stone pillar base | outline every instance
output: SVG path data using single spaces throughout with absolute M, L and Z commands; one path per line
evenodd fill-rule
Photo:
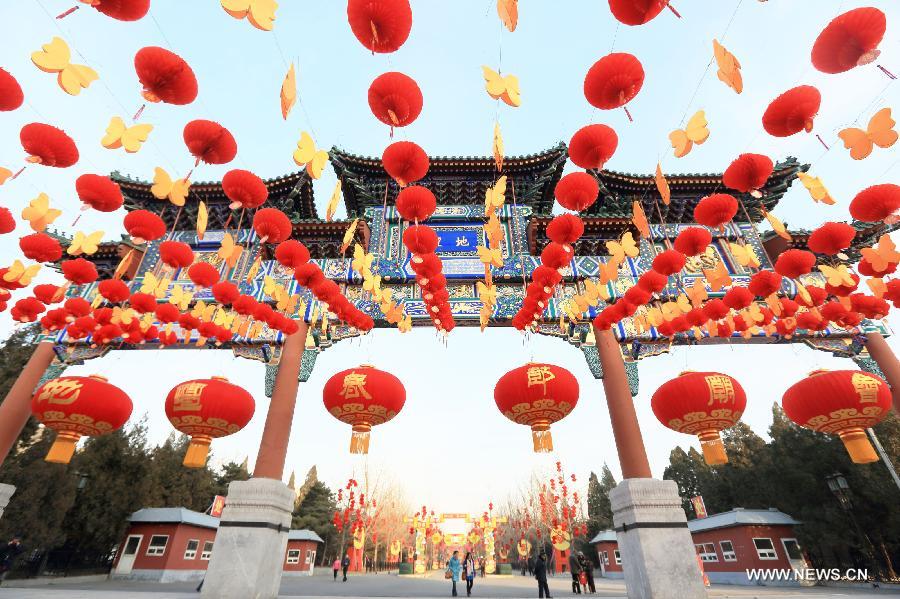
M 0 518 L 2 518 L 3 513 L 16 489 L 15 485 L 0 483 Z
M 228 599 L 277 599 L 281 581 L 294 498 L 293 492 L 280 480 L 254 478 L 249 480 L 232 482 L 229 486 L 226 504 L 217 533 L 201 596 L 205 598 Z
M 609 494 L 627 591 L 628 599 L 698 599 L 707 597 L 691 536 L 688 527 L 675 481 L 644 478 L 622 480 Z

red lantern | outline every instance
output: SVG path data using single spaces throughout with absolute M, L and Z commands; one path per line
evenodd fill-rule
M 64 278 L 74 285 L 85 285 L 93 282 L 98 278 L 98 273 L 94 264 L 82 258 L 78 258 L 63 261 L 60 265 Z
M 38 316 L 46 310 L 46 306 L 40 301 L 33 297 L 29 297 L 18 300 L 13 307 L 10 313 L 13 320 L 24 323 L 36 321 Z
M 712 240 L 712 235 L 707 229 L 699 227 L 690 227 L 684 229 L 679 233 L 674 242 L 674 249 L 686 256 L 696 256 L 704 252 Z
M 724 303 L 733 310 L 738 311 L 748 307 L 754 301 L 754 294 L 746 287 L 735 286 L 728 290 L 723 297 Z
M 618 136 L 612 128 L 602 124 L 593 124 L 581 128 L 571 138 L 568 149 L 570 159 L 578 166 L 585 169 L 602 169 L 606 162 L 614 155 L 618 142 Z
M 642 288 L 651 293 L 659 293 L 665 288 L 668 283 L 668 278 L 655 271 L 651 270 L 650 271 L 646 271 L 638 278 L 638 285 Z
M 567 246 L 554 242 L 550 242 L 545 247 L 541 254 L 540 258 L 543 265 L 559 270 L 567 266 L 574 256 L 574 252 L 571 246 Z
M 854 463 L 866 463 L 879 461 L 868 439 L 865 429 L 873 427 L 887 416 L 891 408 L 892 398 L 889 387 L 883 379 L 870 373 L 849 370 L 835 371 L 817 370 L 788 389 L 783 396 L 782 405 L 787 416 L 798 425 L 818 432 L 838 434 Z
M 845 12 L 832 20 L 818 36 L 812 48 L 811 57 L 813 66 L 818 70 L 825 73 L 839 73 L 847 71 L 857 66 L 868 64 L 876 60 L 880 53 L 877 47 L 882 40 L 886 30 L 886 17 L 881 10 L 871 7 L 862 7 Z
M 769 270 L 762 270 L 752 275 L 748 285 L 748 290 L 755 295 L 761 298 L 765 298 L 772 294 L 777 292 L 781 288 L 782 280 L 782 275 Z
M 57 437 L 45 459 L 50 462 L 69 463 L 80 436 L 97 436 L 111 432 L 123 426 L 130 416 L 133 408 L 130 398 L 119 388 L 108 383 L 106 379 L 98 375 L 92 375 L 88 377 L 70 376 L 53 379 L 41 386 L 34 394 L 31 407 L 33 415 L 45 425 L 57 431 Z
M 219 281 L 220 275 L 218 269 L 211 264 L 206 262 L 198 262 L 191 265 L 188 269 L 188 276 L 193 283 L 199 287 L 210 287 Z
M 554 191 L 555 198 L 563 208 L 579 212 L 593 205 L 599 195 L 599 184 L 593 176 L 585 172 L 572 172 L 562 177 L 556 185 Z
M 196 99 L 198 92 L 198 86 L 196 78 L 192 69 L 180 56 L 163 48 L 151 46 L 143 48 L 136 53 L 134 60 L 135 69 L 139 80 L 144 88 L 142 95 L 148 102 L 163 102 L 175 105 L 184 105 L 192 103 Z
M 74 165 L 79 160 L 79 152 L 73 140 L 63 131 L 55 127 L 40 123 L 33 123 L 23 126 L 20 132 L 20 142 L 28 155 L 27 162 L 41 164 L 45 166 L 64 168 Z
M 746 395 L 738 381 L 727 375 L 715 372 L 684 372 L 660 386 L 651 398 L 651 409 L 662 424 L 675 431 L 698 436 L 706 463 L 712 465 L 726 464 L 728 460 L 719 432 L 735 425 L 746 407 Z
M 763 127 L 771 135 L 777 137 L 787 137 L 804 130 L 808 132 L 812 131 L 814 118 L 818 112 L 821 101 L 821 95 L 818 89 L 812 86 L 805 85 L 790 89 L 773 100 L 767 108 L 762 118 Z
M 113 212 L 123 205 L 124 199 L 119 186 L 108 177 L 94 174 L 83 174 L 76 179 L 75 183 L 76 193 L 85 206 L 82 208 L 90 207 L 101 212 Z
M 584 233 L 584 222 L 580 217 L 574 214 L 565 213 L 557 216 L 551 220 L 546 229 L 546 234 L 549 239 L 554 242 L 565 245 L 570 245 L 576 242 Z
M 150 6 L 150 0 L 93 0 L 90 4 L 98 11 L 112 18 L 122 21 L 135 21 L 141 19 L 148 13 Z
M 130 289 L 128 285 L 119 279 L 104 279 L 98 285 L 98 292 L 103 298 L 112 303 L 122 303 L 130 297 Z
M 39 262 L 54 262 L 60 259 L 62 255 L 62 249 L 59 241 L 48 235 L 43 233 L 36 233 L 24 236 L 19 241 L 19 246 L 26 258 Z
M 414 80 L 405 74 L 397 72 L 387 72 L 376 78 L 369 87 L 368 94 L 368 101 L 371 111 L 378 120 L 392 127 L 403 127 L 413 122 L 419 115 L 423 106 L 423 98 L 420 88 Z
M 852 217 L 865 222 L 880 222 L 891 216 L 900 209 L 900 186 L 893 184 L 879 184 L 867 188 L 858 193 L 850 203 L 849 210 Z
M 435 231 L 430 227 L 426 225 L 420 225 L 407 228 L 402 237 L 403 243 L 410 253 L 417 255 L 426 254 L 433 254 L 439 245 L 439 239 Z
M 728 194 L 717 193 L 703 198 L 696 205 L 694 211 L 694 218 L 697 223 L 713 228 L 722 226 L 727 223 L 736 215 L 738 207 L 738 202 L 734 197 Z
M 412 22 L 412 12 L 408 0 L 349 0 L 347 7 L 347 15 L 350 26 L 353 33 L 362 45 L 374 53 L 390 53 L 396 51 L 407 39 L 411 30 Z
M 153 241 L 163 236 L 166 232 L 166 227 L 165 223 L 158 215 L 146 210 L 136 210 L 128 212 L 123 220 L 123 224 L 126 230 L 132 238 L 132 241 L 137 244 L 141 244 L 149 241 Z
M 402 187 L 419 180 L 426 175 L 430 164 L 428 156 L 419 145 L 408 141 L 400 141 L 390 144 L 384 151 L 382 157 L 382 163 L 387 173 Z
M 282 242 L 276 247 L 275 254 L 276 259 L 283 267 L 294 269 L 301 265 L 308 263 L 310 258 L 310 253 L 304 244 L 296 240 L 289 239 Z
M 372 427 L 389 421 L 401 411 L 406 399 L 406 391 L 400 380 L 390 373 L 377 369 L 370 365 L 361 365 L 360 367 L 342 371 L 332 376 L 326 383 L 323 390 L 323 399 L 326 409 L 337 419 L 352 426 L 350 452 L 356 454 L 368 453 L 370 432 Z
M 808 251 L 796 249 L 789 249 L 779 255 L 774 266 L 775 271 L 785 277 L 793 279 L 797 279 L 801 276 L 811 272 L 816 263 L 816 258 L 814 254 Z
M 575 377 L 567 370 L 555 365 L 532 362 L 512 370 L 501 377 L 494 389 L 494 396 L 497 407 L 504 415 L 515 423 L 530 426 L 532 430 L 534 452 L 551 452 L 553 448 L 550 426 L 568 415 L 577 404 L 579 393 L 579 386 Z
M 15 218 L 12 215 L 8 208 L 4 207 L 0 207 L 0 234 L 6 234 L 15 230 L 16 226 Z
M 270 243 L 277 244 L 289 238 L 293 230 L 293 226 L 289 218 L 282 211 L 275 208 L 265 208 L 257 211 L 253 220 L 253 227 L 260 239 L 262 243 Z
M 652 262 L 652 270 L 653 270 L 665 276 L 673 275 L 681 270 L 685 266 L 686 260 L 685 255 L 676 250 L 667 250 L 656 255 Z
M 224 127 L 218 123 L 209 120 L 197 119 L 186 124 L 183 131 L 183 139 L 190 152 L 196 159 L 197 164 L 202 161 L 208 164 L 225 164 L 233 160 L 237 152 L 237 144 L 231 133 Z
M 613 109 L 623 106 L 635 97 L 641 89 L 644 79 L 644 71 L 640 62 L 635 56 L 627 53 L 612 53 L 600 59 L 589 69 L 584 82 L 584 93 L 587 100 L 592 106 L 602 109 Z
M 723 173 L 722 182 L 725 186 L 743 193 L 750 193 L 756 196 L 761 196 L 759 191 L 765 184 L 772 173 L 774 168 L 772 160 L 765 155 L 749 153 L 745 153 L 738 156 Z
M 173 268 L 184 268 L 190 266 L 194 259 L 193 251 L 188 243 L 169 240 L 162 242 L 159 247 L 160 260 L 165 264 Z
M 24 94 L 18 82 L 13 75 L 4 69 L 0 68 L 0 111 L 11 111 L 20 107 L 24 101 Z
M 255 403 L 252 396 L 244 389 L 228 382 L 225 377 L 212 377 L 208 379 L 197 379 L 184 382 L 174 387 L 168 394 L 165 401 L 165 412 L 173 427 L 191 438 L 184 460 L 183 465 L 187 467 L 199 468 L 205 465 L 212 439 L 234 434 L 244 428 L 253 416 L 255 409 Z
M 222 190 L 231 202 L 229 207 L 233 209 L 242 208 L 249 209 L 256 208 L 262 205 L 268 197 L 268 189 L 262 179 L 250 171 L 239 169 L 234 169 L 227 172 L 222 179 Z
M 400 191 L 396 200 L 396 208 L 401 217 L 408 221 L 421 222 L 428 219 L 432 215 L 436 209 L 437 201 L 433 193 L 427 188 L 420 186 L 410 186 Z
M 833 222 L 827 222 L 811 233 L 806 244 L 810 250 L 818 254 L 835 255 L 850 246 L 856 234 L 856 230 L 851 226 L 845 223 Z
M 620 22 L 626 25 L 632 26 L 636 26 L 644 24 L 655 18 L 669 4 L 669 0 L 609 0 L 610 9 L 614 17 Z M 675 10 L 670 7 L 670 10 Z

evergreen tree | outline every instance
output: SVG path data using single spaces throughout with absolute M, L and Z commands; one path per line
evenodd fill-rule
M 200 468 L 186 468 L 182 464 L 189 440 L 187 436 L 173 432 L 164 443 L 150 452 L 150 470 L 149 479 L 150 485 L 144 507 L 184 507 L 195 511 L 204 512 L 209 508 L 219 488 L 213 474 L 207 466 Z
M 338 507 L 333 493 L 322 481 L 316 481 L 310 488 L 303 500 L 293 510 L 291 529 L 306 529 L 315 531 L 325 542 L 325 549 L 336 546 L 338 537 L 337 530 L 333 523 L 334 513 Z
M 300 505 L 308 494 L 311 488 L 318 482 L 316 465 L 313 465 L 308 472 L 304 482 L 299 489 L 296 490 L 296 496 L 295 505 Z
M 228 492 L 228 485 L 232 482 L 249 480 L 250 476 L 245 463 L 229 462 L 222 465 L 220 471 L 214 474 L 214 494 L 226 496 Z
M 677 483 L 685 512 L 690 519 L 693 514 L 693 509 L 690 499 L 695 496 L 703 494 L 705 481 L 709 480 L 708 468 L 703 461 L 702 456 L 692 447 L 687 453 L 680 447 L 676 447 L 670 454 L 669 466 L 664 471 L 664 479 L 673 480 Z

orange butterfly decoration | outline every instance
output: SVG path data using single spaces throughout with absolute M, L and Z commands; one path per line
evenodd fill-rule
M 740 61 L 715 39 L 713 41 L 714 57 L 718 67 L 717 75 L 720 80 L 739 94 L 743 91 L 743 84 Z
M 889 234 L 883 234 L 876 245 L 870 248 L 863 248 L 861 251 L 862 256 L 872 267 L 875 272 L 881 273 L 887 270 L 891 265 L 900 263 L 900 252 L 896 252 L 896 245 Z
M 702 269 L 703 274 L 709 285 L 711 291 L 716 292 L 732 284 L 732 280 L 723 262 L 719 261 L 713 269 Z
M 888 106 L 876 112 L 871 118 L 865 131 L 858 128 L 848 128 L 839 132 L 838 136 L 843 142 L 845 148 L 850 149 L 850 156 L 856 160 L 862 160 L 870 155 L 876 145 L 881 148 L 888 148 L 894 145 L 898 139 L 898 132 L 892 128 L 897 124 L 891 116 L 891 110 Z
M 700 307 L 704 301 L 708 300 L 708 295 L 705 284 L 701 278 L 695 278 L 693 284 L 690 288 L 686 288 L 685 292 L 690 299 L 693 307 Z
M 656 186 L 664 205 L 669 205 L 671 198 L 671 193 L 669 185 L 662 172 L 660 163 L 658 163 L 656 168 L 655 179 Z
M 640 202 L 636 199 L 633 203 L 633 214 L 632 221 L 637 228 L 641 235 L 641 236 L 649 238 L 650 236 L 650 230 L 648 220 Z
M 517 26 L 518 16 L 518 0 L 497 0 L 497 12 L 503 24 L 510 32 L 514 32 Z

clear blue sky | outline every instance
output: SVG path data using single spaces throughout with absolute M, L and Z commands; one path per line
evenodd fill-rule
M 16 171 L 23 157 L 17 135 L 22 124 L 40 120 L 62 127 L 76 139 L 83 159 L 66 171 L 31 166 L 21 177 L 0 187 L 0 203 L 16 213 L 42 190 L 66 213 L 56 222 L 66 230 L 78 212 L 73 180 L 84 172 L 106 173 L 115 170 L 149 180 L 156 165 L 183 175 L 193 163 L 181 140 L 182 125 L 195 118 L 217 119 L 234 133 L 240 149 L 233 165 L 270 178 L 296 169 L 290 157 L 301 130 L 311 130 L 321 147 L 336 145 L 355 153 L 379 155 L 389 141 L 387 129 L 370 114 L 365 95 L 370 81 L 381 72 L 400 69 L 418 80 L 426 99 L 422 115 L 412 126 L 397 131 L 396 138 L 416 140 L 432 155 L 488 155 L 497 105 L 484 92 L 480 65 L 489 65 L 520 76 L 522 108 L 499 108 L 508 155 L 535 152 L 568 138 L 579 126 L 600 121 L 617 129 L 621 144 L 607 168 L 650 174 L 660 159 L 665 172 L 720 172 L 739 152 L 756 151 L 777 159 L 792 155 L 812 164 L 811 173 L 822 176 L 839 205 L 816 207 L 798 184 L 784 198 L 775 213 L 793 227 L 813 227 L 827 220 L 847 220 L 847 205 L 857 191 L 873 183 L 898 182 L 897 148 L 876 151 L 863 162 L 852 161 L 835 136 L 844 127 L 863 124 L 882 106 L 898 106 L 898 87 L 872 66 L 837 75 L 818 74 L 809 63 L 809 50 L 818 31 L 838 12 L 868 3 L 887 12 L 888 28 L 879 62 L 900 73 L 899 10 L 895 1 L 676 1 L 683 20 L 666 12 L 644 28 L 617 26 L 604 1 L 520 2 L 520 26 L 513 35 L 501 29 L 492 0 L 413 1 L 414 25 L 409 41 L 394 55 L 373 56 L 355 40 L 346 22 L 345 2 L 282 0 L 273 36 L 227 16 L 216 0 L 153 0 L 151 15 L 136 23 L 120 23 L 85 7 L 60 22 L 51 18 L 71 6 L 74 0 L 17 0 L 0 6 L 1 66 L 13 72 L 25 89 L 27 104 L 16 112 L 0 114 L 0 164 Z M 454 330 L 445 349 L 428 329 L 400 336 L 395 331 L 378 331 L 364 342 L 342 343 L 321 355 L 312 379 L 301 388 L 287 468 L 302 474 L 314 462 L 325 481 L 337 484 L 351 474 L 347 428 L 327 415 L 321 404 L 321 387 L 333 372 L 369 360 L 401 377 L 408 389 L 407 407 L 395 421 L 374 431 L 370 458 L 406 484 L 410 501 L 447 511 L 476 510 L 505 497 L 540 461 L 531 455 L 529 433 L 498 414 L 491 395 L 496 378 L 531 357 L 568 366 L 582 382 L 582 399 L 572 416 L 554 427 L 557 456 L 582 477 L 606 462 L 619 474 L 601 383 L 591 377 L 579 351 L 554 339 L 534 339 L 528 348 L 511 329 Z M 688 348 L 640 363 L 641 392 L 636 401 L 654 474 L 661 477 L 671 447 L 695 442 L 660 426 L 649 409 L 649 396 L 657 386 L 683 369 L 719 369 L 740 379 L 750 396 L 744 420 L 763 435 L 771 421 L 770 406 L 788 386 L 814 367 L 851 367 L 852 363 L 796 346 L 716 348 Z M 258 413 L 244 432 L 214 443 L 215 460 L 254 458 L 264 417 L 263 366 L 222 352 L 119 352 L 70 372 L 101 372 L 128 391 L 136 402 L 135 415 L 148 414 L 153 441 L 160 441 L 170 430 L 161 407 L 167 389 L 187 377 L 226 373 L 258 398 Z M 111 116 L 130 117 L 142 103 L 131 58 L 145 45 L 162 45 L 182 55 L 199 75 L 200 99 L 186 107 L 150 105 L 141 119 L 156 126 L 144 148 L 135 156 L 102 148 L 98 143 Z M 587 67 L 611 50 L 631 52 L 640 58 L 648 75 L 643 89 L 630 106 L 634 124 L 621 111 L 597 112 L 583 99 L 582 84 Z M 760 117 L 769 100 L 801 82 L 818 86 L 824 98 L 815 129 L 832 147 L 828 153 L 812 135 L 773 139 L 761 130 Z M 76 98 L 58 89 L 54 76 L 37 71 L 28 57 L 54 36 L 61 36 L 77 51 L 72 60 L 93 66 L 102 78 Z M 667 133 L 700 108 L 706 109 L 712 137 L 684 159 L 674 159 L 668 146 Z M 718 81 L 710 64 L 714 36 L 741 60 L 746 88 L 740 97 Z M 278 93 L 288 59 L 297 63 L 301 101 L 285 124 L 280 115 Z M 112 218 L 88 211 L 78 224 L 83 230 L 105 229 L 108 239 L 121 233 L 119 213 Z M 321 214 L 335 181 L 330 169 L 315 188 Z M 27 229 L 0 238 L 5 263 L 19 254 L 16 240 Z M 228 168 L 203 165 L 195 171 L 194 180 L 217 180 Z M 500 460 L 515 445 L 520 460 Z M 4 334 L 12 328 L 6 312 L 0 321 Z

